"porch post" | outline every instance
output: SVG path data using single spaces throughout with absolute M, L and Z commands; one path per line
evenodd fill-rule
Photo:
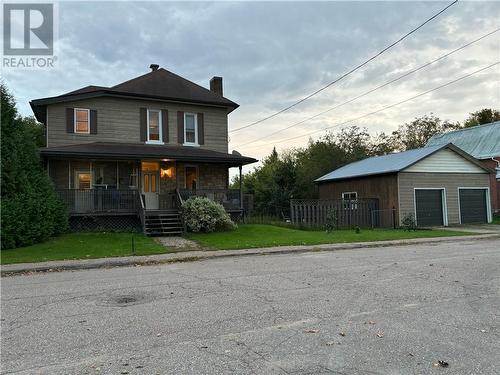
M 239 168 L 239 189 L 240 205 L 240 209 L 243 209 L 243 202 L 242 185 L 242 165 L 240 165 Z

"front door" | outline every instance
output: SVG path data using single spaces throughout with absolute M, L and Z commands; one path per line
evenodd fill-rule
M 145 204 L 145 209 L 159 209 L 159 163 L 155 162 L 142 162 L 142 192 L 144 196 Z
M 74 191 L 75 195 L 74 204 L 74 208 L 76 212 L 88 212 L 92 211 L 94 204 L 94 197 L 92 189 L 92 182 L 91 173 L 88 171 L 75 171 L 75 186 L 76 190 Z

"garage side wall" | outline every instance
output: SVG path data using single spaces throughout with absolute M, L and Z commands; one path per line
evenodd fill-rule
M 489 188 L 490 178 L 489 173 L 421 173 L 399 172 L 399 193 L 400 205 L 399 216 L 401 221 L 402 217 L 408 213 L 415 214 L 414 188 L 445 188 L 445 192 L 447 212 L 448 224 L 460 224 L 459 209 L 458 188 L 463 187 L 468 187 Z
M 342 198 L 342 192 L 357 192 L 358 199 L 364 199 L 375 198 L 379 200 L 379 208 L 383 210 L 392 209 L 393 207 L 398 208 L 397 174 L 391 174 L 389 175 L 384 175 L 370 176 L 345 180 L 327 182 L 319 184 L 319 199 L 324 200 L 337 200 Z

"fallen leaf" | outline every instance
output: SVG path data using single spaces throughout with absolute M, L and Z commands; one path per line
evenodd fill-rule
M 344 337 L 346 335 L 345 332 L 341 332 L 338 334 Z
M 157 337 L 160 337 L 161 335 L 161 333 L 159 333 L 158 332 Z
M 317 333 L 320 331 L 316 329 L 309 329 L 304 331 L 306 333 Z
M 433 366 L 436 367 L 441 367 L 445 368 L 449 366 L 449 363 L 445 361 L 441 360 L 436 361 L 438 362 L 433 363 Z
M 372 320 L 367 321 L 365 324 L 369 324 L 372 325 L 376 324 L 376 322 Z
M 384 337 L 384 332 L 382 331 L 378 331 L 376 335 L 378 335 L 376 336 L 380 338 Z
M 483 333 L 487 332 L 487 331 L 483 329 L 479 330 Z
M 335 342 L 333 341 L 328 341 L 330 342 L 326 342 L 327 347 L 328 346 L 331 346 L 335 344 Z

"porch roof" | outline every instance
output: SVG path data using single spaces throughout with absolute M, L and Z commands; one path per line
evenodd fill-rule
M 233 151 L 233 154 L 229 154 L 195 147 L 191 147 L 172 145 L 154 145 L 123 143 L 115 143 L 95 142 L 93 143 L 70 145 L 41 148 L 40 152 L 43 157 L 84 158 L 109 159 L 172 159 L 180 161 L 195 162 L 220 163 L 235 166 L 250 164 L 258 161 L 253 158 L 243 156 Z

